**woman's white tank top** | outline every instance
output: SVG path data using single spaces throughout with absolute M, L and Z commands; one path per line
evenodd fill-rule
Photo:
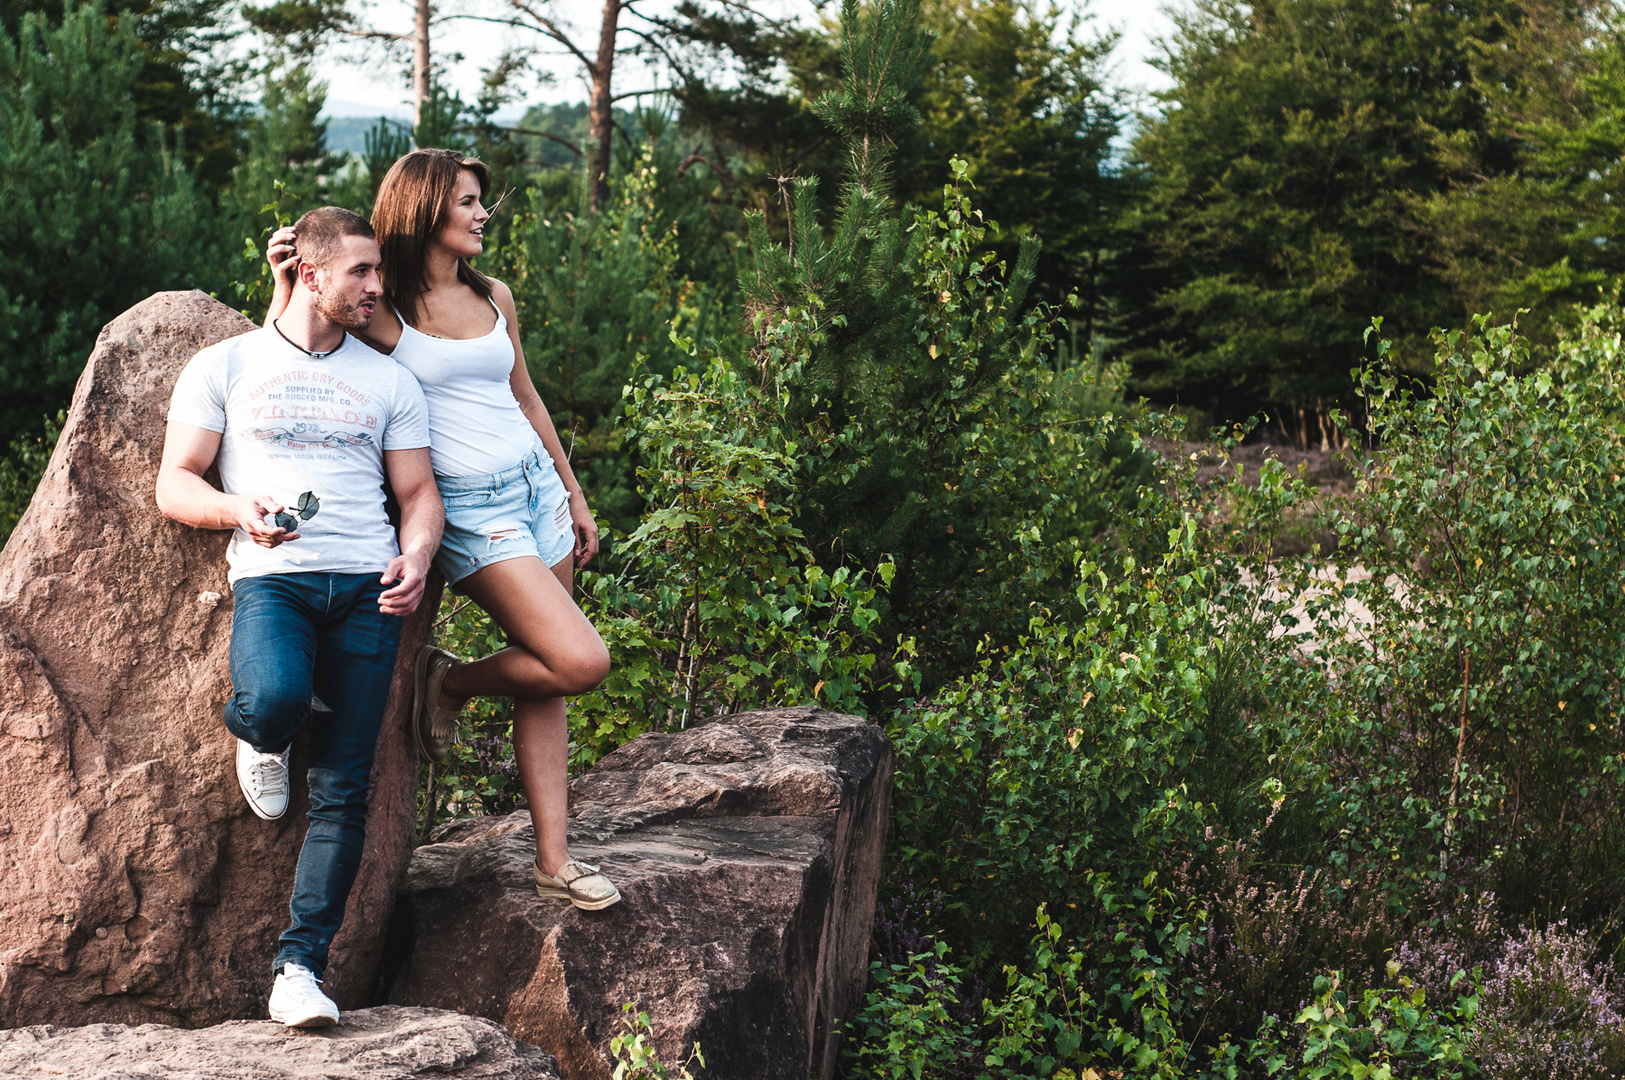
M 509 381 L 516 359 L 503 314 L 498 308 L 495 329 L 481 338 L 446 339 L 424 334 L 401 321 L 402 332 L 392 357 L 417 378 L 428 404 L 432 468 L 438 476 L 461 477 L 495 474 L 516 466 L 537 442 L 537 436 L 518 406 Z

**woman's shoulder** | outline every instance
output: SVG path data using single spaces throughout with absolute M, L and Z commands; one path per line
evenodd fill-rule
M 485 280 L 489 283 L 492 293 L 492 297 L 500 304 L 504 304 L 511 307 L 514 302 L 512 291 L 508 285 L 500 279 L 487 275 Z
M 509 322 L 516 320 L 516 308 L 514 296 L 508 285 L 499 279 L 487 276 L 491 289 L 491 299 Z

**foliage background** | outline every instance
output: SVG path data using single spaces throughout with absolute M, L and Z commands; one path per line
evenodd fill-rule
M 495 69 L 472 104 L 438 89 L 417 132 L 378 125 L 359 156 L 330 152 L 324 133 L 319 34 L 337 7 L 70 2 L 0 6 L 0 315 L 7 453 L 0 463 L 0 531 L 22 514 L 98 326 L 154 288 L 199 286 L 256 315 L 270 292 L 260 249 L 274 226 L 323 201 L 367 211 L 384 168 L 414 141 L 480 153 L 509 194 L 480 265 L 514 287 L 529 361 L 609 540 L 578 592 L 616 659 L 609 681 L 571 704 L 573 770 L 634 737 L 750 706 L 818 701 L 886 726 L 900 761 L 869 994 L 845 1039 L 851 1077 L 1620 1076 L 1625 1046 L 1613 960 L 1623 938 L 1620 603 L 1625 602 L 1616 192 L 1625 88 L 1616 12 L 1593 4 L 1201 0 L 1185 10 L 1165 60 L 1173 88 L 1147 103 L 1112 85 L 1110 35 L 1033 0 L 883 0 L 795 23 L 692 3 L 664 28 L 675 90 L 653 108 L 620 111 L 606 199 L 583 180 L 585 107 L 531 108 L 516 132 L 493 120 L 514 93 L 515 61 Z M 421 823 L 519 806 L 505 701 L 480 701 L 447 765 L 425 775 Z M 448 597 L 438 628 L 447 646 L 477 656 L 505 643 L 485 613 Z M 1332 487 L 1282 464 L 1316 450 Z

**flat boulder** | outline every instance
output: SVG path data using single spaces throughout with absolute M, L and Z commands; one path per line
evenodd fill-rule
M 597 913 L 537 897 L 532 878 L 534 838 L 527 813 L 451 822 L 414 853 L 397 905 L 384 974 L 389 1002 L 453 1009 L 497 1020 L 517 1037 L 550 1050 L 566 1080 L 610 1080 L 609 1041 L 624 1030 L 624 1002 L 649 1014 L 654 1042 L 668 1066 L 701 1044 L 708 1077 L 759 1080 L 835 1075 L 839 1027 L 863 992 L 895 761 L 885 732 L 859 718 L 806 707 L 733 714 L 677 734 L 648 734 L 615 751 L 570 786 L 571 850 L 576 859 L 602 866 L 622 891 L 622 903 Z
M 237 1021 L 194 1031 L 153 1024 L 134 1026 L 103 1024 L 74 1028 L 36 1026 L 0 1032 L 0 1076 L 60 1080 L 118 1080 L 161 1077 L 165 1080 L 404 1080 L 415 1077 L 457 1078 L 500 1077 L 509 1080 L 558 1080 L 553 1058 L 541 1049 L 512 1039 L 497 1025 L 485 1019 L 429 1009 L 386 1006 L 345 1013 L 341 1026 L 307 1031 L 291 1030 L 269 1021 Z
M 0 1027 L 101 1022 L 203 1025 L 264 1014 L 276 937 L 286 924 L 294 867 L 304 828 L 303 739 L 295 742 L 295 797 L 287 817 L 264 823 L 247 809 L 234 776 L 234 741 L 220 719 L 230 688 L 228 657 L 232 603 L 224 561 L 227 533 L 193 530 L 163 518 L 152 495 L 174 380 L 198 349 L 255 328 L 244 316 L 195 290 L 157 294 L 106 326 L 79 381 L 61 437 L 30 506 L 0 553 L 0 867 Z M 399 667 L 373 773 L 366 856 L 334 954 L 327 988 L 343 1007 L 371 1003 L 392 896 L 410 856 L 418 767 L 406 726 L 412 665 Z M 439 590 L 434 585 L 403 633 L 403 658 L 428 638 Z

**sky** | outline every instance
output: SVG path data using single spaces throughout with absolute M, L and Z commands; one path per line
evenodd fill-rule
M 319 74 L 329 82 L 326 115 L 409 118 L 411 113 L 406 71 L 383 57 L 381 53 L 352 47 L 322 60 Z M 1145 62 L 1154 52 L 1153 39 L 1168 32 L 1172 25 L 1158 0 L 1094 0 L 1088 6 L 1095 26 L 1116 28 L 1123 35 L 1112 60 L 1117 84 L 1142 91 L 1166 87 L 1168 79 Z M 480 73 L 504 50 L 537 39 L 539 35 L 465 17 L 453 19 L 438 27 L 432 45 L 435 54 L 460 53 L 464 59 L 449 66 L 448 83 L 468 102 L 479 96 Z M 525 86 L 524 104 L 584 101 L 587 95 L 579 64 L 566 56 L 538 57 L 532 66 L 551 75 L 551 84 Z M 379 0 L 370 7 L 372 25 L 388 32 L 410 32 L 413 7 L 404 0 Z M 558 0 L 553 9 L 566 17 L 579 13 L 581 29 L 590 29 L 601 8 L 584 0 Z M 449 0 L 441 10 L 467 15 L 499 11 L 497 0 Z M 499 120 L 516 121 L 523 107 L 514 106 L 497 115 Z M 616 81 L 630 89 L 644 88 L 639 83 Z M 1075 6 L 1078 0 L 1061 0 L 1067 6 Z

